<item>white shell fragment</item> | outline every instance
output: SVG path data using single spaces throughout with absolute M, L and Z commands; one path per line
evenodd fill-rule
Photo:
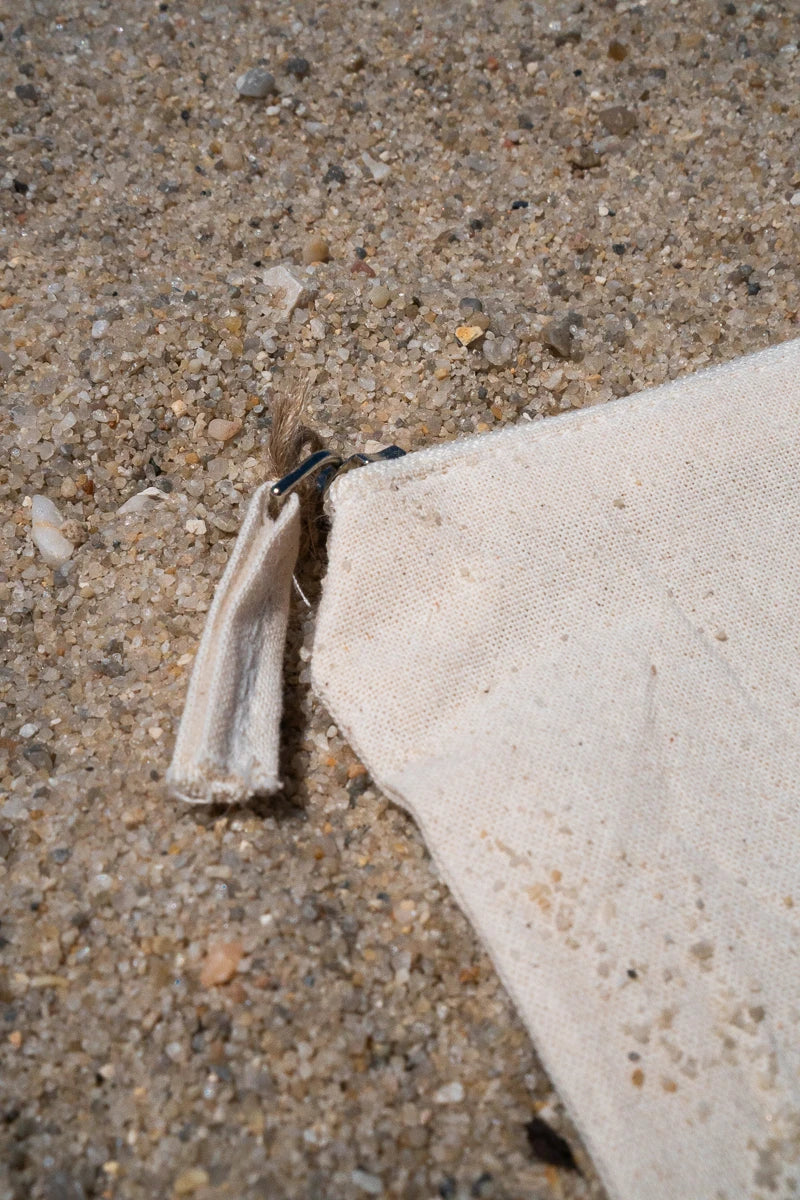
M 151 486 L 136 494 L 123 503 L 117 511 L 120 515 L 150 511 L 167 500 L 167 495 L 159 489 Z
M 388 164 L 374 159 L 365 151 L 361 155 L 363 163 L 375 181 L 382 184 L 390 175 L 391 169 Z
M 32 499 L 32 538 L 39 552 L 48 565 L 57 569 L 69 560 L 76 545 L 65 537 L 62 531 L 65 521 L 52 501 L 45 496 L 35 495 Z
M 266 271 L 263 278 L 263 283 L 270 296 L 270 309 L 277 320 L 287 320 L 298 305 L 306 290 L 304 282 L 298 279 L 284 266 L 276 266 Z

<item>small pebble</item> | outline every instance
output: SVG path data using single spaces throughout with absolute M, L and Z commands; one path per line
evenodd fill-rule
M 628 47 L 623 43 L 615 39 L 610 41 L 608 48 L 608 56 L 614 61 L 620 62 L 624 61 L 628 54 Z
M 384 182 L 389 175 L 391 170 L 388 164 L 373 159 L 367 152 L 363 152 L 361 156 L 363 162 L 375 181 L 379 183 Z
M 246 161 L 243 153 L 239 146 L 231 143 L 225 143 L 222 148 L 221 155 L 221 160 L 226 168 L 230 170 L 241 170 L 245 165 Z
M 210 1176 L 203 1168 L 193 1167 L 182 1172 L 175 1180 L 173 1186 L 173 1195 L 178 1196 L 185 1196 L 190 1195 L 202 1188 L 208 1186 Z
M 613 106 L 601 111 L 598 115 L 600 122 L 609 133 L 616 136 L 625 136 L 638 127 L 638 118 L 633 111 L 623 106 Z
M 50 566 L 57 569 L 64 565 L 70 558 L 75 548 L 75 544 L 64 536 L 62 531 L 65 521 L 51 500 L 45 496 L 37 495 L 32 498 L 32 538 L 44 561 Z
M 308 75 L 310 71 L 310 65 L 307 59 L 303 57 L 292 57 L 286 62 L 285 67 L 286 73 L 300 79 L 305 79 Z
M 271 73 L 262 67 L 254 67 L 239 76 L 236 81 L 236 89 L 240 97 L 261 99 L 273 94 L 277 91 L 274 78 Z
M 272 314 L 276 320 L 286 320 L 299 304 L 305 293 L 304 283 L 299 279 L 285 266 L 277 266 L 266 271 L 263 278 L 263 282 L 271 297 L 271 306 Z
M 26 723 L 19 729 L 19 736 L 24 739 L 27 739 L 33 736 L 38 732 L 39 726 L 33 723 Z
M 469 314 L 476 312 L 483 312 L 483 304 L 480 299 L 472 297 L 464 297 L 459 302 L 459 309 L 462 313 Z
M 208 426 L 208 435 L 215 440 L 222 442 L 226 442 L 236 435 L 242 427 L 242 422 L 237 419 L 229 420 L 218 418 L 211 420 Z
M 800 191 L 794 192 L 789 201 L 792 206 L 796 207 L 800 206 Z
M 580 350 L 575 338 L 575 330 L 582 325 L 582 318 L 577 314 L 570 312 L 560 319 L 549 322 L 542 331 L 542 342 L 559 357 L 576 361 L 580 358 Z
M 468 346 L 476 342 L 484 336 L 485 330 L 476 324 L 458 326 L 455 331 L 455 336 L 462 346 Z
M 17 97 L 22 100 L 28 100 L 34 102 L 38 101 L 39 97 L 39 93 L 35 85 L 28 83 L 15 86 L 15 92 Z
M 579 170 L 584 171 L 593 169 L 602 165 L 602 157 L 590 146 L 587 145 L 579 147 L 573 151 L 569 161 L 572 166 Z
M 346 176 L 345 172 L 341 166 L 337 164 L 330 164 L 323 178 L 323 183 L 328 184 L 337 183 L 342 184 L 346 182 Z
M 351 1174 L 351 1180 L 354 1186 L 364 1193 L 371 1195 L 381 1195 L 384 1189 L 381 1179 L 377 1176 L 361 1169 L 356 1169 Z
M 309 265 L 316 263 L 321 263 L 328 262 L 330 258 L 330 251 L 328 243 L 325 239 L 318 235 L 314 235 L 303 245 L 302 256 L 302 260 L 304 264 Z
M 748 264 L 739 264 L 727 275 L 727 280 L 730 284 L 735 286 L 747 282 L 753 273 L 753 267 Z
M 377 285 L 370 290 L 369 297 L 373 307 L 380 309 L 384 309 L 389 303 L 391 299 L 391 294 L 388 288 L 383 285 Z
M 211 987 L 226 983 L 232 979 L 236 972 L 240 961 L 243 955 L 243 948 L 240 942 L 216 942 L 209 947 L 200 974 L 200 982 L 203 987 Z
M 514 356 L 517 346 L 515 339 L 508 337 L 487 339 L 484 344 L 483 350 L 485 358 L 494 366 L 502 367 L 508 365 Z
M 464 1098 L 465 1093 L 464 1088 L 460 1081 L 454 1081 L 439 1088 L 435 1093 L 433 1097 L 434 1103 L 439 1104 L 445 1104 L 460 1103 Z
M 109 328 L 109 320 L 99 319 L 92 324 L 91 331 L 91 335 L 93 339 L 101 339 Z

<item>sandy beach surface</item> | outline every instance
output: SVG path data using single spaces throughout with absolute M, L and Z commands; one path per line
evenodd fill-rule
M 414 824 L 380 794 L 307 687 L 313 619 L 297 601 L 290 640 L 284 794 L 228 812 L 184 807 L 167 796 L 163 781 L 203 620 L 252 490 L 267 477 L 265 450 L 275 398 L 308 386 L 307 420 L 339 452 L 394 443 L 407 450 L 603 402 L 797 335 L 800 195 L 797 8 L 774 0 L 528 3 L 209 0 L 0 0 L 0 1170 L 0 1200 L 141 1200 L 190 1195 L 202 1200 L 418 1200 L 601 1200 L 602 1188 L 482 947 L 436 875 Z

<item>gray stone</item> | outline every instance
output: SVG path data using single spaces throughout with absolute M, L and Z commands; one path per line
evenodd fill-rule
M 563 317 L 549 322 L 542 331 L 542 342 L 559 357 L 575 361 L 579 361 L 582 356 L 579 346 L 576 342 L 575 333 L 584 324 L 579 314 L 570 311 Z
M 247 98 L 261 99 L 275 93 L 277 90 L 274 78 L 271 73 L 262 67 L 254 67 L 239 76 L 236 81 L 236 89 L 240 96 Z

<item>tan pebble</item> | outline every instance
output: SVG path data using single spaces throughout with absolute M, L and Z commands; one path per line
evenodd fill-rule
M 206 1186 L 209 1182 L 209 1175 L 203 1168 L 193 1167 L 182 1172 L 176 1179 L 173 1186 L 173 1191 L 176 1196 L 184 1196 L 189 1195 Z
M 313 235 L 305 244 L 302 251 L 302 260 L 304 264 L 309 265 L 314 263 L 325 262 L 329 261 L 330 255 L 330 250 L 327 241 L 318 235 Z
M 390 301 L 391 295 L 390 290 L 383 285 L 377 285 L 369 292 L 369 297 L 372 304 L 375 308 L 382 309 L 386 307 Z
M 236 435 L 242 427 L 242 422 L 239 420 L 228 420 L 216 418 L 210 421 L 208 428 L 208 435 L 215 440 L 222 442 L 226 442 Z
M 74 498 L 77 493 L 77 486 L 71 478 L 67 477 L 62 482 L 60 492 L 62 498 L 69 499 Z
M 434 372 L 434 377 L 438 380 L 443 380 L 449 377 L 450 372 L 448 367 L 438 367 Z
M 226 168 L 230 170 L 237 170 L 243 168 L 245 164 L 244 156 L 241 150 L 238 146 L 227 143 L 223 145 L 221 157 Z
M 213 987 L 228 982 L 235 974 L 243 954 L 243 948 L 240 942 L 218 942 L 211 945 L 208 950 L 200 975 L 200 982 L 203 987 Z
M 468 346 L 478 341 L 483 335 L 485 331 L 477 325 L 464 325 L 457 328 L 454 334 L 462 346 Z

